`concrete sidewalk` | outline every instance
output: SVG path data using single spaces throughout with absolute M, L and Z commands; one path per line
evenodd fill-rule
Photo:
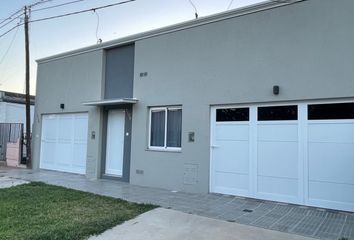
M 176 240 L 204 240 L 208 239 L 217 240 L 297 240 L 313 240 L 313 239 L 285 233 L 249 226 L 217 220 L 199 216 L 188 214 L 173 210 L 159 208 L 143 214 L 134 219 L 128 221 L 109 230 L 98 236 L 94 236 L 88 239 L 91 240 Z
M 25 181 L 21 179 L 17 179 L 4 176 L 0 176 L 0 189 L 5 188 L 7 188 L 15 186 L 30 183 L 27 181 Z

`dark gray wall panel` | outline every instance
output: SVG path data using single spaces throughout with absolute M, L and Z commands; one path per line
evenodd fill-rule
M 106 58 L 105 81 L 105 99 L 120 98 L 127 98 L 133 97 L 133 89 L 134 67 L 134 45 L 128 45 L 122 47 L 106 50 Z

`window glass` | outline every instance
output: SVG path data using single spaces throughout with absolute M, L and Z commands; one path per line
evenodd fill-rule
M 151 116 L 150 123 L 150 136 L 149 147 L 155 148 L 163 150 L 164 149 L 172 149 L 181 148 L 182 122 L 182 109 L 177 107 L 160 107 L 158 108 L 150 108 L 150 115 Z
M 292 105 L 290 106 L 278 106 L 262 107 L 258 107 L 258 121 L 272 121 L 291 120 L 297 120 L 298 118 L 298 109 L 296 105 Z
M 217 109 L 216 112 L 216 121 L 219 122 L 239 121 L 249 121 L 249 108 L 228 108 L 224 109 Z
M 168 110 L 167 119 L 167 147 L 181 147 L 181 136 L 182 116 L 182 110 L 180 109 L 174 109 L 172 110 Z
M 152 111 L 151 114 L 151 134 L 150 145 L 153 146 L 164 147 L 165 137 L 165 110 L 160 110 L 162 111 Z
M 308 119 L 311 120 L 324 120 L 345 119 L 354 119 L 354 103 L 335 103 L 333 104 L 314 104 L 308 105 Z

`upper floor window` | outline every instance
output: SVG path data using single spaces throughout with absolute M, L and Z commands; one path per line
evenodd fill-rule
M 157 108 L 150 108 L 149 134 L 149 149 L 164 150 L 181 150 L 182 120 L 182 107 L 159 107 Z

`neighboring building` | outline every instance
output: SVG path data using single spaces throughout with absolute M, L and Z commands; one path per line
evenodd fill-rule
M 25 94 L 16 93 L 4 91 L 0 91 L 0 123 L 22 123 L 25 125 L 26 121 L 25 108 Z M 33 120 L 34 108 L 35 98 L 34 96 L 30 96 L 31 104 L 31 125 L 32 127 Z
M 354 0 L 309 0 L 305 1 L 271 1 L 187 22 L 38 60 L 38 76 L 33 141 L 33 167 L 84 174 L 89 178 L 106 178 L 119 179 L 133 184 L 192 192 L 214 192 L 343 210 L 354 211 L 354 13 Z

